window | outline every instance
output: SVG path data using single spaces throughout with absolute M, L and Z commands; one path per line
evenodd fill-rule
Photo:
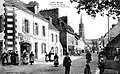
M 38 56 L 38 43 L 35 43 L 35 57 L 37 60 Z
M 30 29 L 29 31 L 29 21 L 26 19 L 25 19 L 21 22 L 23 23 L 22 27 L 22 31 L 26 33 L 29 33 Z
M 32 32 L 36 35 L 38 35 L 39 31 L 37 30 L 39 30 L 38 25 L 38 23 L 34 23 L 34 28 L 33 26 L 34 30 L 33 31 L 35 32 Z
M 55 48 L 55 53 L 58 53 L 58 47 Z
M 56 42 L 58 42 L 58 36 L 56 34 Z
M 42 26 L 42 33 L 44 37 L 45 35 L 45 26 Z
M 41 52 L 42 54 L 46 53 L 46 45 L 47 44 L 43 43 L 41 45 Z
M 55 35 L 51 34 L 52 42 L 54 42 L 54 36 Z

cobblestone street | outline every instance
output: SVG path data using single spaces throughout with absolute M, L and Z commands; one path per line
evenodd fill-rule
M 15 66 L 12 65 L 8 66 L 2 66 L 0 69 L 1 69 L 1 73 L 0 74 L 64 74 L 64 68 L 62 64 L 62 60 L 60 60 L 60 64 L 59 67 L 55 67 L 53 66 L 53 62 L 41 63 L 43 64 L 39 63 L 38 65 L 38 63 L 33 65 L 29 65 Z M 85 54 L 80 55 L 82 56 L 71 56 L 72 62 L 71 70 L 71 74 L 83 74 L 85 66 L 85 60 L 86 62 L 85 55 Z M 95 53 L 93 54 L 92 55 L 92 60 L 90 64 L 92 74 L 93 73 L 95 73 L 97 66 L 97 54 Z

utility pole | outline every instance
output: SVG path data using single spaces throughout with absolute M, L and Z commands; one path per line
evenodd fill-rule
M 110 39 L 109 34 L 109 10 L 108 13 L 108 44 L 109 42 L 109 37 Z

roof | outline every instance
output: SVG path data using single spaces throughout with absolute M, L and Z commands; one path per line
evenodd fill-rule
M 36 17 L 37 17 L 47 22 L 49 22 L 40 14 L 36 14 L 29 10 L 30 9 L 26 8 L 31 6 L 19 0 L 5 0 L 5 1 L 4 5 L 7 6 L 15 6 L 15 7 L 20 9 L 30 14 L 35 16 Z
M 59 19 L 63 24 L 67 32 L 74 35 L 74 31 L 70 25 L 66 24 L 63 20 L 59 18 Z
M 120 24 L 119 23 L 117 24 L 112 28 L 109 30 L 109 38 L 110 36 L 109 41 L 112 41 L 116 36 L 120 34 Z M 104 36 L 105 45 L 107 42 L 108 44 L 108 31 Z
M 56 26 L 53 26 L 53 24 L 49 22 L 49 28 L 50 30 L 59 31 L 59 30 L 54 27 Z

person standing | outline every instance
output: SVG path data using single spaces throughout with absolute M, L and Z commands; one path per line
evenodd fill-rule
M 34 63 L 34 55 L 32 51 L 29 56 L 30 57 L 30 61 L 29 61 L 32 66 L 32 63 Z
M 8 65 L 11 65 L 11 51 L 9 49 L 8 54 Z
M 63 65 L 65 68 L 65 74 L 69 74 L 70 73 L 70 69 L 71 63 L 72 62 L 69 56 L 69 55 L 68 51 L 65 55 L 66 55 L 63 60 Z
M 22 53 L 24 54 L 22 55 L 23 59 L 23 65 L 27 65 L 28 64 L 28 60 L 27 53 L 26 51 Z
M 4 51 L 1 56 L 2 60 L 2 65 L 4 66 L 8 64 L 8 55 L 6 51 Z
M 58 67 L 59 63 L 58 58 L 59 58 L 56 52 L 54 58 L 54 63 L 55 67 Z
M 19 58 L 18 51 L 16 51 L 15 56 L 15 65 L 18 65 L 19 63 Z
M 91 72 L 90 67 L 88 62 L 85 66 L 86 66 L 84 70 L 84 74 L 91 74 Z
M 92 60 L 90 51 L 87 51 L 86 54 L 86 61 L 87 59 L 86 63 L 90 63 L 91 59 Z

